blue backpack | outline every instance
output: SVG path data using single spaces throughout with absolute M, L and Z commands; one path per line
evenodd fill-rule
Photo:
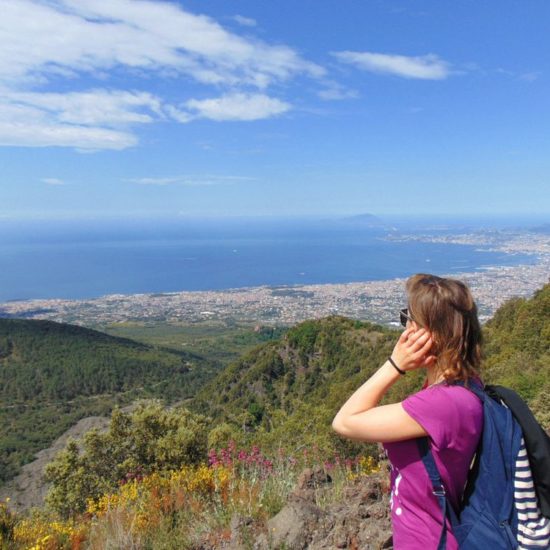
M 468 389 L 476 394 L 483 403 L 484 419 L 484 427 L 472 469 L 469 476 L 460 510 L 455 511 L 446 496 L 445 490 L 426 437 L 417 439 L 419 451 L 433 487 L 433 493 L 439 502 L 444 520 L 438 550 L 446 550 L 447 528 L 445 518 L 449 519 L 455 537 L 461 550 L 469 550 L 518 549 L 518 513 L 514 500 L 514 481 L 516 460 L 522 446 L 522 429 L 509 408 L 490 396 L 485 390 L 475 383 L 470 383 Z

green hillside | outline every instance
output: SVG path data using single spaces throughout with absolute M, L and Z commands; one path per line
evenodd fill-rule
M 389 357 L 399 331 L 337 316 L 297 324 L 278 339 L 260 344 L 224 369 L 193 354 L 168 350 L 78 327 L 40 321 L 0 320 L 0 478 L 6 479 L 13 476 L 19 465 L 30 460 L 36 451 L 43 448 L 79 418 L 93 414 L 107 414 L 115 403 L 127 404 L 139 397 L 158 396 L 170 402 L 185 399 L 189 409 L 213 417 L 214 443 L 232 438 L 243 444 L 258 444 L 267 451 L 282 446 L 292 451 L 317 446 L 321 451 L 347 453 L 364 452 L 365 445 L 344 440 L 332 433 L 331 422 L 340 405 Z M 486 382 L 501 383 L 514 388 L 527 399 L 544 425 L 550 428 L 550 379 L 548 372 L 550 353 L 550 285 L 546 285 L 533 298 L 513 300 L 501 307 L 484 329 L 486 357 L 482 374 Z M 423 374 L 419 371 L 400 379 L 387 396 L 386 401 L 400 400 L 420 386 Z
M 82 417 L 94 414 L 108 414 L 115 403 L 126 404 L 140 397 L 158 396 L 171 401 L 191 398 L 200 386 L 215 375 L 218 367 L 213 363 L 191 353 L 166 350 L 76 326 L 43 321 L 0 319 L 0 481 L 13 477 L 20 465 L 31 460 L 37 451 L 47 446 L 70 426 Z
M 255 323 L 238 323 L 232 320 L 207 320 L 200 322 L 177 322 L 138 321 L 100 325 L 93 328 L 114 336 L 129 338 L 133 340 L 174 350 L 185 350 L 224 365 L 228 365 L 238 359 L 245 353 L 256 346 L 267 341 L 277 339 L 287 330 L 283 327 L 262 326 Z
M 550 284 L 547 284 L 530 299 L 514 299 L 503 305 L 484 328 L 486 357 L 484 365 L 485 377 L 488 381 L 499 383 L 514 388 L 528 401 L 535 413 L 546 429 L 550 429 Z
M 243 438 L 261 443 L 264 447 L 277 446 L 282 442 L 290 448 L 316 444 L 328 451 L 349 450 L 356 444 L 343 441 L 332 433 L 331 422 L 340 405 L 388 358 L 399 332 L 368 323 L 335 316 L 315 321 L 306 321 L 289 330 L 281 340 L 259 346 L 227 368 L 201 390 L 191 405 L 198 412 L 208 413 L 226 424 L 227 433 L 245 432 Z M 550 375 L 550 285 L 546 285 L 530 300 L 513 300 L 500 308 L 493 319 L 484 329 L 486 355 L 482 375 L 485 382 L 504 384 L 517 390 L 532 406 L 541 422 L 550 428 Z M 389 402 L 400 400 L 420 386 L 423 374 L 419 371 L 402 378 L 390 391 L 385 400 Z
M 391 352 L 398 332 L 381 326 L 337 316 L 332 316 L 323 319 L 303 322 L 289 330 L 280 340 L 259 346 L 220 373 L 214 380 L 205 386 L 191 403 L 191 407 L 198 412 L 207 413 L 227 425 L 226 430 L 244 441 L 259 443 L 263 448 L 275 448 L 282 444 L 288 449 L 317 446 L 322 451 L 348 453 L 364 449 L 364 445 L 342 440 L 334 434 L 331 428 L 332 419 L 344 400 L 385 361 Z M 415 373 L 402 380 L 389 399 L 394 399 L 397 393 L 403 394 L 419 384 L 420 373 Z

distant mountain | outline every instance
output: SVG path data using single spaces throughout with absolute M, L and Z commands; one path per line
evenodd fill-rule
M 77 420 L 86 416 L 108 414 L 115 403 L 124 404 L 141 397 L 161 397 L 170 401 L 190 398 L 204 383 L 215 375 L 219 367 L 197 355 L 162 349 L 76 326 L 51 322 L 15 319 L 0 319 L 0 482 L 13 476 L 21 465 L 31 460 L 37 451 L 47 446 Z
M 349 225 L 356 225 L 362 227 L 382 229 L 393 229 L 388 223 L 384 221 L 380 218 L 372 214 L 368 213 L 361 214 L 337 219 L 338 223 Z
M 366 225 L 373 227 L 378 227 L 387 226 L 387 223 L 379 217 L 372 214 L 364 213 L 366 214 L 358 214 L 354 216 L 350 216 L 345 218 L 341 218 L 340 221 L 345 223 L 347 222 L 352 223 L 356 223 Z

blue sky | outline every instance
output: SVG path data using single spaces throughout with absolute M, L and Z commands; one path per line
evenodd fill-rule
M 4 0 L 0 28 L 0 218 L 38 218 L 350 215 L 368 212 L 380 215 L 548 214 L 550 210 L 550 5 L 546 0 L 446 1 L 253 0 L 168 2 L 129 0 Z

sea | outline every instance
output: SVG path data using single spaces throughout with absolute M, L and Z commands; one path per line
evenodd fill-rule
M 226 289 L 267 285 L 273 286 L 353 282 L 392 279 L 422 272 L 439 274 L 477 271 L 489 267 L 536 263 L 536 257 L 525 254 L 510 255 L 477 245 L 462 245 L 402 239 L 405 235 L 462 233 L 472 228 L 463 224 L 442 222 L 428 225 L 416 221 L 392 223 L 368 215 L 347 218 L 303 219 L 240 219 L 148 220 L 24 221 L 5 220 L 0 222 L 0 302 L 31 299 L 86 299 L 111 294 L 129 294 Z

